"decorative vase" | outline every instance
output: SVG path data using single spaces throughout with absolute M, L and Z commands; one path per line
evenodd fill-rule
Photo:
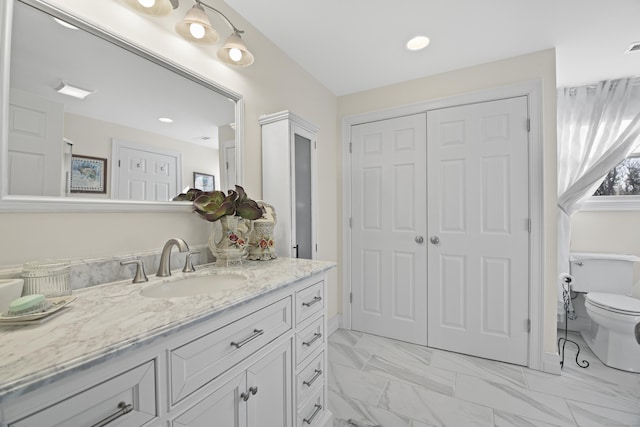
M 253 221 L 253 230 L 249 236 L 248 252 L 247 259 L 252 260 L 271 260 L 277 257 L 273 238 L 274 234 L 274 228 L 277 221 L 274 207 L 261 201 L 257 201 L 258 205 L 264 208 L 265 213 L 262 218 Z
M 212 223 L 212 230 L 209 240 L 209 248 L 216 259 L 215 264 L 218 266 L 229 266 L 241 264 L 243 256 L 246 255 L 248 236 L 251 232 L 253 228 L 252 221 L 236 216 L 225 216 Z

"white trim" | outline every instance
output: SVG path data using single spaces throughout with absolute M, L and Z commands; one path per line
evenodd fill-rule
M 542 371 L 550 374 L 561 375 L 560 356 L 556 353 L 549 353 L 545 352 L 543 356 L 543 364 Z
M 327 325 L 327 336 L 329 336 L 339 329 L 342 322 L 342 317 L 340 314 L 336 314 L 328 320 Z
M 580 209 L 580 211 L 640 211 L 640 196 L 593 196 L 585 201 L 583 205 Z
M 236 184 L 242 186 L 244 181 L 243 169 L 244 149 L 243 141 L 244 139 L 244 99 L 240 97 L 236 100 L 235 113 L 235 121 L 234 125 L 235 137 L 235 145 L 236 151 L 235 155 L 236 161 Z
M 342 214 L 343 238 L 343 282 L 342 296 L 343 300 L 342 327 L 351 330 L 351 307 L 349 301 L 351 290 L 351 232 L 349 219 L 351 214 L 351 166 L 349 150 L 351 127 L 355 125 L 425 112 L 430 110 L 521 96 L 527 96 L 531 128 L 529 135 L 529 200 L 532 231 L 530 237 L 530 276 L 529 303 L 531 326 L 529 345 L 528 368 L 543 370 L 544 326 L 544 211 L 543 184 L 543 140 L 542 81 L 536 80 L 507 86 L 413 104 L 348 116 L 342 119 L 342 176 L 343 210 Z
M 283 120 L 289 120 L 294 122 L 306 130 L 310 132 L 315 134 L 319 131 L 319 127 L 314 124 L 295 114 L 288 110 L 282 111 L 270 114 L 262 115 L 258 118 L 258 122 L 261 126 L 270 123 L 277 122 Z

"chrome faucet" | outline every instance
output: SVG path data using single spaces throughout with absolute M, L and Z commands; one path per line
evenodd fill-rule
M 173 246 L 177 246 L 180 252 L 189 252 L 189 248 L 187 244 L 183 239 L 179 238 L 172 238 L 166 242 L 163 248 L 158 269 L 155 277 L 166 277 L 171 275 L 170 262 L 171 250 Z

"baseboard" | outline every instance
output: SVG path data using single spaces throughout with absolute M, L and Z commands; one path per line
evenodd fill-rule
M 330 335 L 338 329 L 339 329 L 342 323 L 342 315 L 338 314 L 336 314 L 328 320 L 327 329 L 328 327 L 328 335 Z
M 543 371 L 550 374 L 561 375 L 560 356 L 556 353 L 547 353 L 545 352 L 543 356 Z

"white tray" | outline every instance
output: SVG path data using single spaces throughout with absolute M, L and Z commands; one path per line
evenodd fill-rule
M 76 299 L 76 297 L 70 296 L 65 296 L 59 297 L 46 298 L 53 304 L 48 310 L 41 312 L 21 315 L 11 316 L 4 314 L 0 315 L 0 325 L 22 325 L 40 323 L 53 317 L 52 315 L 68 305 Z

